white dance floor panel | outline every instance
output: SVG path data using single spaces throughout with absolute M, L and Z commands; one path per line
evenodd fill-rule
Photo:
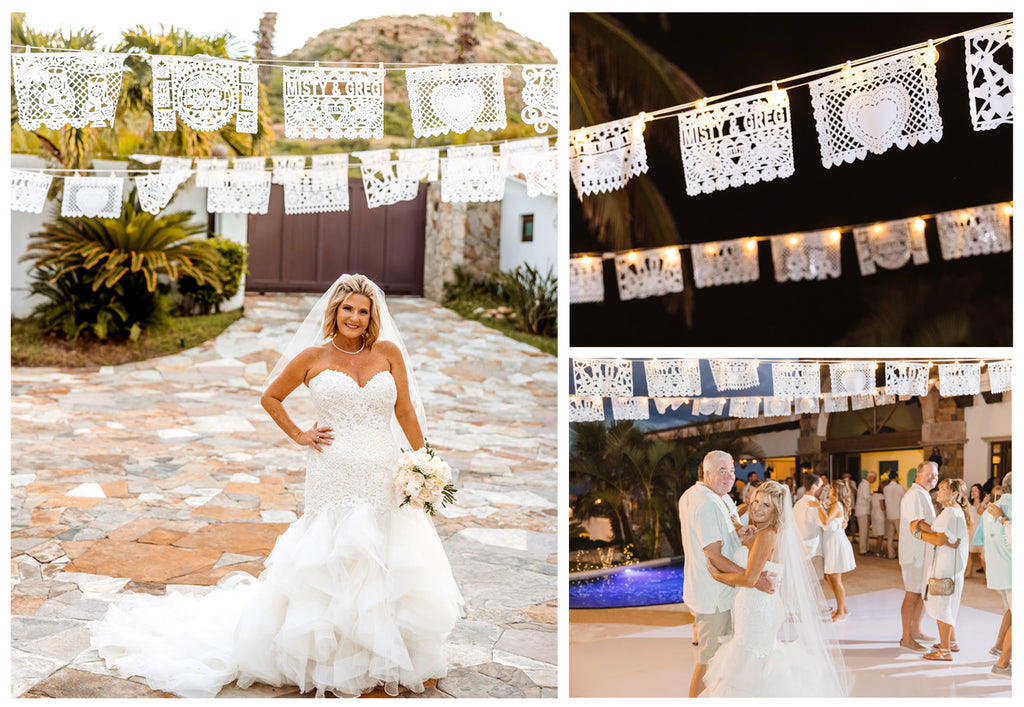
M 843 655 L 852 678 L 851 697 L 961 698 L 982 697 L 1011 698 L 1011 680 L 991 675 L 990 670 L 996 659 L 988 653 L 998 632 L 1002 615 L 961 606 L 957 622 L 957 635 L 960 652 L 954 654 L 952 663 L 927 661 L 919 654 L 903 650 L 898 646 L 901 632 L 900 609 L 904 593 L 896 588 L 846 597 L 851 616 L 837 626 Z M 577 643 L 570 642 L 570 697 L 686 697 L 696 657 L 696 647 L 692 645 L 692 624 L 690 615 L 680 606 L 680 624 Z M 922 622 L 923 632 L 938 637 L 935 621 L 926 615 Z

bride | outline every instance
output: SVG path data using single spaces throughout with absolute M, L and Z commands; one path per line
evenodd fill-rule
M 353 697 L 382 685 L 388 694 L 397 695 L 399 684 L 422 693 L 424 681 L 447 674 L 444 641 L 462 612 L 463 602 L 439 538 L 425 512 L 399 506 L 393 484 L 401 447 L 423 448 L 423 412 L 416 386 L 406 368 L 408 357 L 380 289 L 363 275 L 342 275 L 313 308 L 270 375 L 261 403 L 287 436 L 308 448 L 304 514 L 278 539 L 258 580 L 240 571 L 226 576 L 209 594 L 129 595 L 92 626 L 92 645 L 119 676 L 143 676 L 151 688 L 187 697 L 211 697 L 232 680 L 244 689 L 256 681 L 274 686 L 295 685 L 302 691 Z M 301 383 L 309 387 L 318 420 L 305 432 L 289 418 L 282 403 Z
M 734 634 L 724 642 L 709 663 L 704 681 L 706 689 L 700 696 L 721 697 L 835 697 L 847 695 L 845 665 L 836 640 L 831 637 L 831 624 L 825 600 L 797 532 L 788 487 L 775 481 L 766 481 L 759 486 L 749 507 L 749 520 L 757 529 L 749 543 L 747 563 L 744 572 L 721 572 L 709 561 L 709 570 L 717 581 L 737 587 L 733 600 L 732 613 Z M 777 575 L 776 593 L 768 594 L 752 588 L 763 570 Z

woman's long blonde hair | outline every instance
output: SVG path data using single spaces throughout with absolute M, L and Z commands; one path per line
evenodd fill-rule
M 759 495 L 763 494 L 767 495 L 771 503 L 773 511 L 772 517 L 767 521 L 766 528 L 772 529 L 778 531 L 781 525 L 788 489 L 782 484 L 773 480 L 769 480 L 761 483 L 757 488 L 754 494 L 752 501 L 756 500 Z
M 376 287 L 369 279 L 362 275 L 356 274 L 348 277 L 339 282 L 332 293 L 324 315 L 322 329 L 324 337 L 332 339 L 338 333 L 337 316 L 338 308 L 353 294 L 363 295 L 370 300 L 370 316 L 363 341 L 364 345 L 368 348 L 372 348 L 380 334 L 381 326 L 376 296 Z
M 968 488 L 966 484 L 962 479 L 956 478 L 947 478 L 940 482 L 940 485 L 945 483 L 953 494 L 953 500 L 955 504 L 959 506 L 967 519 L 971 519 L 968 496 Z

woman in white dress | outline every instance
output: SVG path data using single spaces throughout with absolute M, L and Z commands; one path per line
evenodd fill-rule
M 975 562 L 978 566 L 978 572 L 983 574 L 983 543 L 975 543 L 975 537 L 982 539 L 975 533 L 980 529 L 981 521 L 981 514 L 985 508 L 982 504 L 984 494 L 981 484 L 975 483 L 970 487 L 968 509 L 968 525 L 972 538 L 972 542 L 969 548 L 968 564 L 965 573 L 965 578 L 971 578 L 975 576 Z
M 790 496 L 786 486 L 774 481 L 764 481 L 758 488 L 748 509 L 750 519 L 756 530 L 749 544 L 747 563 L 744 572 L 724 573 L 709 562 L 709 570 L 717 581 L 737 587 L 731 609 L 734 634 L 724 642 L 709 662 L 701 696 L 718 697 L 839 697 L 848 695 L 845 665 L 832 629 L 823 595 L 796 528 Z M 772 595 L 753 588 L 763 570 L 776 575 L 776 591 Z
M 837 500 L 834 486 L 825 483 L 818 493 L 819 504 L 818 511 L 819 517 L 823 526 L 822 537 L 823 572 L 833 591 L 837 604 L 836 609 L 832 614 L 832 621 L 843 621 L 849 613 L 845 600 L 846 594 L 842 581 L 842 574 L 853 570 L 856 566 L 853 548 L 845 532 L 846 520 L 843 504 Z
M 945 479 L 938 485 L 937 498 L 943 509 L 932 524 L 930 531 L 920 527 L 920 521 L 913 521 L 911 531 L 929 544 L 925 565 L 925 612 L 937 620 L 940 639 L 933 647 L 934 651 L 924 655 L 925 660 L 952 661 L 951 652 L 958 652 L 955 633 L 955 624 L 960 604 L 968 553 L 967 498 L 967 488 L 962 479 Z M 953 578 L 953 590 L 951 594 L 943 595 L 928 591 L 928 579 Z
M 244 573 L 229 574 L 208 594 L 129 595 L 92 626 L 92 646 L 121 677 L 143 676 L 151 688 L 187 697 L 212 697 L 233 680 L 243 689 L 256 681 L 275 686 L 296 685 L 301 691 L 352 697 L 380 686 L 395 696 L 400 685 L 421 693 L 424 681 L 446 675 L 444 642 L 462 611 L 462 599 L 443 548 L 428 515 L 409 506 L 400 508 L 394 482 L 401 446 L 424 447 L 422 409 L 416 387 L 406 368 L 408 357 L 379 288 L 362 275 L 342 275 L 311 311 L 270 375 L 261 403 L 290 439 L 308 448 L 304 514 L 278 539 L 258 580 Z M 290 419 L 281 402 L 301 384 L 308 385 L 318 420 L 305 432 Z

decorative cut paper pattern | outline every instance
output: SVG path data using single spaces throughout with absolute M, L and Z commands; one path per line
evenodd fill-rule
M 121 87 L 125 54 L 84 53 L 34 53 L 12 54 L 12 75 L 18 110 L 18 123 L 23 129 L 31 131 L 43 126 L 57 131 L 67 125 L 75 128 L 112 126 Z
M 197 187 L 208 187 L 210 174 L 216 171 L 223 171 L 228 169 L 228 160 L 221 158 L 196 159 L 195 167 L 196 177 L 195 183 Z
M 656 359 L 644 361 L 649 397 L 687 397 L 699 395 L 702 390 L 698 359 Z
M 940 395 L 945 397 L 965 395 L 975 395 L 981 393 L 981 363 L 956 363 L 952 364 L 938 364 L 939 380 L 939 389 Z
M 656 410 L 663 415 L 670 406 L 675 411 L 685 404 L 688 402 L 688 398 L 670 397 L 663 397 L 659 398 L 653 398 Z
M 209 180 L 207 211 L 213 213 L 266 214 L 268 210 L 271 180 L 271 171 L 259 172 L 223 170 L 210 173 Z
M 1005 361 L 991 362 L 988 364 L 988 368 L 990 387 L 991 393 L 1001 393 L 1011 390 L 1012 384 L 1012 360 L 1003 360 Z
M 191 170 L 181 172 L 162 172 L 136 177 L 135 181 L 137 194 L 141 208 L 148 213 L 155 215 L 160 213 L 170 202 L 179 186 L 191 176 Z
M 966 71 L 972 121 L 975 131 L 992 129 L 999 125 L 1013 123 L 1013 31 L 1012 24 L 965 34 Z
M 573 372 L 576 396 L 633 397 L 633 383 L 632 362 L 627 360 L 597 359 L 573 359 Z
M 480 202 L 499 201 L 503 198 L 505 185 L 505 175 L 502 158 L 488 145 L 449 146 L 446 158 L 441 159 L 441 198 L 443 202 Z
M 333 169 L 315 169 L 296 173 L 284 183 L 285 214 L 304 214 L 347 211 L 350 205 L 347 170 Z
M 118 218 L 121 213 L 124 180 L 119 177 L 74 177 L 64 177 L 64 188 L 61 215 L 67 217 L 85 217 Z
M 604 421 L 605 417 L 602 397 L 569 396 L 569 418 L 571 422 L 581 422 Z
M 904 149 L 909 145 L 942 139 L 943 126 L 939 111 L 934 64 L 927 59 L 928 50 L 919 49 L 841 71 L 809 84 L 821 151 L 823 165 L 827 168 L 865 158 L 868 152 L 882 154 L 894 145 Z
M 305 168 L 306 156 L 300 156 L 272 157 L 273 163 L 272 183 L 277 184 L 284 184 L 286 180 L 300 176 Z
M 349 153 L 335 153 L 331 154 L 311 155 L 311 165 L 313 169 L 348 169 L 349 163 Z
M 11 210 L 29 213 L 42 213 L 53 179 L 52 175 L 42 173 L 12 169 L 10 173 L 11 193 Z
M 266 167 L 266 158 L 262 156 L 253 156 L 251 157 L 234 157 L 232 161 L 232 169 L 242 171 L 263 171 Z
M 503 83 L 503 78 L 511 73 L 504 64 L 463 64 L 405 69 L 414 136 L 428 137 L 450 132 L 465 133 L 472 129 L 483 131 L 504 129 L 507 124 Z
M 817 414 L 819 411 L 819 400 L 818 396 L 807 396 L 794 399 L 794 414 Z
M 179 116 L 184 124 L 197 131 L 215 131 L 225 126 L 234 114 L 236 133 L 255 133 L 257 129 L 258 91 L 257 68 L 255 64 L 198 56 L 152 55 L 153 129 L 157 131 L 172 131 L 176 130 L 175 115 Z
M 719 391 L 748 389 L 757 386 L 759 382 L 756 361 L 747 360 L 711 359 L 709 362 L 716 387 Z
M 687 192 L 690 196 L 791 176 L 794 172 L 792 136 L 788 96 L 784 90 L 776 90 L 682 113 L 678 116 L 680 142 Z
M 771 417 L 788 416 L 793 414 L 792 407 L 792 402 L 790 398 L 786 397 L 767 397 L 763 399 L 764 417 Z
M 877 406 L 890 405 L 896 403 L 896 396 L 887 394 L 879 393 L 874 396 L 874 404 Z
M 723 413 L 727 400 L 726 398 L 700 398 L 693 401 L 693 405 L 692 414 L 705 416 L 714 415 L 720 415 Z
M 1010 216 L 1007 210 L 1008 204 L 995 204 L 936 214 L 936 221 L 942 255 L 945 260 L 991 253 L 1009 252 L 1011 248 Z
M 859 395 L 858 393 L 850 397 L 850 404 L 851 410 L 859 410 L 873 407 L 874 403 L 874 396 L 870 394 Z
M 558 70 L 557 65 L 522 65 L 522 78 L 525 84 L 521 94 L 524 106 L 521 115 L 524 122 L 533 126 L 537 132 L 543 133 L 553 125 L 557 127 L 558 111 Z
M 638 299 L 684 291 L 681 258 L 677 249 L 673 247 L 630 252 L 616 255 L 614 261 L 620 300 Z
M 604 301 L 604 287 L 603 260 L 598 257 L 582 257 L 569 259 L 569 288 L 570 304 Z
M 690 247 L 693 264 L 695 285 L 699 288 L 759 280 L 759 270 L 756 238 L 747 238 L 725 241 L 704 243 Z
M 757 418 L 759 414 L 760 399 L 755 397 L 749 398 L 734 397 L 729 399 L 730 403 L 729 410 L 729 415 L 733 417 L 744 418 Z
M 624 187 L 631 177 L 648 171 L 646 150 L 643 137 L 644 121 L 643 114 L 570 132 L 570 173 L 579 196 L 610 191 Z
M 398 177 L 395 166 L 391 159 L 391 150 L 376 150 L 370 151 L 355 152 L 351 154 L 361 160 L 360 169 L 368 209 L 415 199 L 420 181 L 411 179 L 402 179 Z
M 885 393 L 892 395 L 926 396 L 928 392 L 929 376 L 929 366 L 925 364 L 900 362 L 886 362 L 885 375 Z
M 849 361 L 842 363 L 835 363 L 829 364 L 832 390 L 833 394 L 842 395 L 873 395 L 875 391 L 875 376 L 876 366 L 874 362 L 864 361 Z
M 871 275 L 877 271 L 876 265 L 888 269 L 900 268 L 912 259 L 915 265 L 926 264 L 929 260 L 924 235 L 924 229 L 915 224 L 916 218 L 878 223 L 871 226 L 854 228 L 854 235 L 861 275 Z
M 650 416 L 650 409 L 647 397 L 614 397 L 611 399 L 612 405 L 613 420 L 647 420 Z
M 777 362 L 772 364 L 773 388 L 775 396 L 787 396 L 791 397 L 810 396 L 817 397 L 820 393 L 820 366 L 816 363 L 790 362 Z
M 775 277 L 778 282 L 809 280 L 823 280 L 830 277 L 835 279 L 841 275 L 841 248 L 839 232 L 834 230 L 809 232 L 784 236 L 771 236 L 771 246 Z
M 285 134 L 287 138 L 330 140 L 379 139 L 383 137 L 383 120 L 384 106 L 383 95 L 384 69 L 352 68 L 283 68 Z
M 824 393 L 825 409 L 826 413 L 844 412 L 849 410 L 849 396 L 842 394 Z
M 556 195 L 558 178 L 557 169 L 557 151 L 548 148 L 548 138 L 531 138 L 500 144 L 499 149 L 505 162 L 507 174 L 523 174 L 527 185 L 528 196 L 533 197 L 543 194 Z
M 419 182 L 420 180 L 437 181 L 439 173 L 439 148 L 408 148 L 395 150 L 398 160 L 396 167 L 396 173 L 401 179 Z
M 189 157 L 161 157 L 159 169 L 162 172 L 175 172 L 192 171 L 193 158 Z M 224 165 L 226 168 L 226 161 Z

